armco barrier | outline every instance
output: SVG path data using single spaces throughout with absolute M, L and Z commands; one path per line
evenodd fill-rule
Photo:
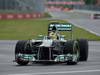
M 26 13 L 28 14 L 0 14 L 0 19 L 18 19 L 31 18 L 39 18 L 44 16 L 44 15 L 40 13 L 36 13 L 30 14 Z

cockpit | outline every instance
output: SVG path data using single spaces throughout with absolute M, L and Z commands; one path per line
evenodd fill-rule
M 49 36 L 44 36 L 44 40 L 51 40 L 51 37 Z

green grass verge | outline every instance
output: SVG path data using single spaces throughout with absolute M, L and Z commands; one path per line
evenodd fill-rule
M 40 19 L 19 19 L 7 20 L 3 20 L 5 19 L 0 20 L 0 40 L 26 40 L 34 38 L 38 37 L 36 36 L 40 34 L 46 35 L 47 34 L 48 24 L 48 23 L 52 21 L 53 20 L 47 20 L 42 18 Z M 80 37 L 86 38 L 90 40 L 100 40 L 100 36 L 97 36 L 89 32 L 77 27 L 73 26 L 73 32 L 74 38 L 82 38 Z M 70 35 L 68 33 L 70 32 L 62 32 L 60 33 L 66 35 L 66 37 Z M 61 20 L 57 20 L 61 23 L 69 23 Z
M 45 18 L 47 18 L 50 17 L 48 18 L 53 17 L 47 12 L 45 12 L 44 15 Z

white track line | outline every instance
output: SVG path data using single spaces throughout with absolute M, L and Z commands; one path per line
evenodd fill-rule
M 65 71 L 53 72 L 46 72 L 34 73 L 30 73 L 18 74 L 7 74 L 10 75 L 43 75 L 48 74 L 46 75 L 51 74 L 67 74 L 78 73 L 82 73 L 95 72 L 100 72 L 100 70 L 84 70 L 82 71 Z

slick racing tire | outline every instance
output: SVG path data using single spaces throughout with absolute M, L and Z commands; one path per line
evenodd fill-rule
M 67 62 L 68 65 L 74 65 L 78 63 L 79 59 L 79 45 L 77 41 L 78 40 L 68 40 L 66 43 L 66 48 L 64 54 L 69 54 L 73 55 L 73 57 L 70 61 L 70 58 Z
M 19 54 L 23 54 L 25 51 L 25 45 L 27 41 L 23 41 L 25 40 L 21 41 L 18 41 L 15 48 L 15 59 L 17 63 L 17 64 L 22 65 L 26 65 L 30 62 L 28 61 L 21 60 L 19 56 L 17 55 Z
M 88 57 L 88 40 L 81 38 L 82 39 L 78 39 L 80 51 L 80 56 L 79 61 L 87 61 Z

